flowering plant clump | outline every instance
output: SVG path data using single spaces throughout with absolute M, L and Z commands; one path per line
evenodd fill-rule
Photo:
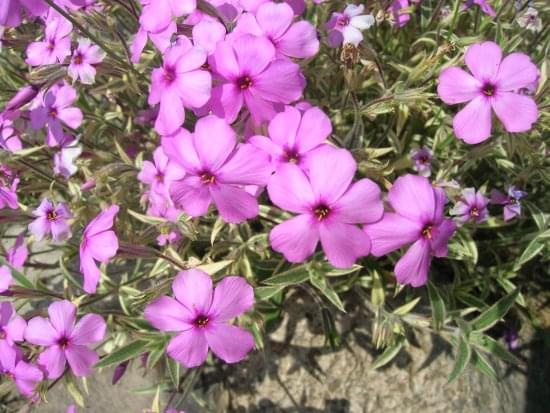
M 67 412 L 86 407 L 86 377 L 112 367 L 115 386 L 132 363 L 158 369 L 151 411 L 180 412 L 204 367 L 239 363 L 263 349 L 275 321 L 303 314 L 285 314 L 285 299 L 292 290 L 301 291 L 317 305 L 329 343 L 340 343 L 333 320 L 358 296 L 372 321 L 371 341 L 379 352 L 373 366 L 387 365 L 421 331 L 437 334 L 454 346 L 456 358 L 450 382 L 470 366 L 495 379 L 494 358 L 517 364 L 522 337 L 509 323 L 545 328 L 535 303 L 548 301 L 549 230 L 550 174 L 549 152 L 548 3 L 535 1 L 516 6 L 502 0 L 357 2 L 218 0 L 1 0 L 0 9 L 0 404 L 11 412 L 19 403 L 48 404 L 48 390 L 65 385 L 74 399 Z M 17 403 L 3 404 L 4 391 L 22 396 Z M 162 405 L 160 394 L 166 392 L 168 402 Z

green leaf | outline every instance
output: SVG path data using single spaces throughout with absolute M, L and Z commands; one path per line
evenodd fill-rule
M 521 256 L 516 260 L 514 267 L 514 271 L 517 271 L 526 263 L 537 256 L 543 249 L 545 245 L 537 240 L 539 239 L 537 237 L 531 241 L 523 252 Z
M 371 300 L 373 305 L 380 307 L 384 305 L 385 299 L 385 291 L 383 283 L 379 273 L 376 269 L 372 271 L 372 281 Z
M 474 349 L 471 356 L 471 363 L 481 372 L 496 382 L 497 380 L 497 375 L 494 369 L 487 359 L 481 353 Z
M 128 214 L 137 219 L 138 221 L 151 225 L 161 224 L 167 222 L 165 218 L 155 217 L 147 215 L 141 214 L 130 209 L 127 209 Z
M 309 278 L 309 271 L 305 265 L 300 265 L 278 274 L 264 280 L 263 279 L 263 283 L 270 285 L 286 286 L 295 285 L 299 284 L 308 280 Z
M 310 281 L 312 285 L 316 288 L 332 303 L 342 312 L 346 312 L 343 304 L 338 295 L 327 282 L 326 278 L 323 274 L 316 270 L 310 270 Z
M 267 300 L 280 292 L 284 289 L 284 286 L 262 286 L 254 289 L 254 294 L 257 301 L 263 301 Z
M 468 342 L 464 338 L 463 336 L 460 336 L 458 340 L 457 353 L 454 367 L 448 379 L 447 385 L 453 381 L 463 373 L 467 366 L 470 360 L 472 352 L 471 348 Z
M 9 264 L 4 258 L 0 256 L 0 264 L 7 266 L 11 271 L 11 273 L 14 279 L 23 287 L 30 289 L 34 289 L 35 287 L 31 281 L 23 274 Z
M 508 311 L 514 303 L 520 291 L 516 290 L 511 293 L 503 297 L 473 320 L 471 322 L 472 329 L 476 331 L 484 331 L 490 328 L 500 320 Z
M 176 361 L 170 357 L 168 357 L 164 360 L 166 360 L 166 364 L 169 375 L 173 385 L 175 389 L 178 389 L 180 380 L 181 368 L 181 364 Z
M 445 320 L 446 316 L 445 304 L 438 290 L 430 280 L 427 285 L 428 287 L 428 292 L 431 305 L 433 326 L 437 330 L 441 329 Z
M 79 407 L 83 408 L 85 407 L 84 398 L 82 394 L 75 381 L 74 377 L 68 374 L 66 375 L 65 376 L 65 382 L 66 388 L 69 393 L 73 399 Z
M 399 307 L 393 311 L 393 314 L 398 315 L 404 315 L 409 313 L 416 305 L 419 301 L 420 301 L 421 297 L 418 297 L 408 303 L 403 305 Z
M 403 346 L 403 342 L 401 340 L 395 344 L 386 348 L 384 352 L 373 361 L 372 368 L 377 369 L 387 364 L 393 360 L 397 355 Z
M 491 337 L 487 335 L 479 333 L 472 333 L 469 338 L 470 338 L 470 343 L 485 352 L 501 359 L 507 362 L 516 365 L 520 365 L 524 363 L 518 358 L 506 349 L 504 345 Z
M 233 260 L 222 260 L 222 261 L 204 264 L 197 266 L 196 268 L 207 273 L 211 275 L 215 274 L 220 271 L 226 268 L 233 263 Z
M 108 355 L 101 359 L 95 366 L 97 368 L 101 368 L 116 364 L 118 364 L 136 357 L 140 355 L 144 352 L 148 342 L 143 340 L 136 340 L 114 352 L 114 353 Z

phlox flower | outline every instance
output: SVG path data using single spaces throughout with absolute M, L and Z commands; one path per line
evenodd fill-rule
M 27 324 L 23 318 L 17 314 L 12 303 L 8 302 L 0 302 L 0 341 L 6 341 L 11 346 L 13 346 L 15 342 L 20 342 L 24 340 L 24 334 Z
M 67 179 L 76 173 L 78 168 L 75 164 L 75 160 L 82 154 L 82 148 L 77 139 L 70 135 L 64 133 L 64 138 L 59 144 L 59 150 L 55 153 L 53 158 L 54 164 L 53 170 L 56 175 L 60 175 Z
M 395 26 L 402 27 L 408 23 L 410 19 L 410 13 L 403 10 L 406 9 L 410 6 L 409 0 L 394 0 L 388 8 L 387 11 L 392 13 Z
M 484 42 L 470 46 L 465 55 L 465 61 L 472 75 L 457 67 L 451 67 L 444 70 L 439 76 L 438 94 L 445 103 L 450 104 L 469 102 L 453 119 L 453 125 L 454 131 L 458 138 L 470 144 L 477 144 L 489 138 L 491 134 L 491 119 L 493 110 L 508 132 L 523 132 L 529 130 L 538 117 L 538 110 L 535 101 L 530 97 L 516 92 L 537 80 L 539 72 L 528 56 L 522 53 L 511 53 L 503 59 L 500 47 L 495 42 Z
M 53 89 L 46 93 L 42 105 L 31 111 L 30 115 L 32 128 L 39 129 L 47 125 L 48 131 L 46 142 L 49 146 L 56 146 L 64 139 L 63 124 L 75 129 L 81 125 L 83 119 L 83 115 L 80 109 L 72 106 L 76 100 L 77 97 L 75 89 L 68 85 L 64 85 L 57 89 Z
M 431 150 L 424 148 L 420 148 L 412 152 L 411 157 L 414 162 L 414 169 L 421 175 L 427 177 L 431 176 L 431 170 L 432 164 L 431 164 L 433 157 Z
M 37 383 L 42 380 L 43 374 L 39 368 L 22 360 L 19 351 L 15 348 L 9 345 L 7 341 L 3 340 L 0 340 L 0 375 L 4 376 L 13 381 L 20 393 L 28 397 L 34 397 Z
M 352 44 L 356 47 L 363 39 L 362 31 L 369 28 L 376 22 L 372 15 L 366 15 L 362 14 L 364 10 L 364 5 L 360 5 L 348 4 L 342 13 L 334 12 L 325 26 L 328 31 L 328 44 L 332 47 L 337 47 L 342 44 Z
M 165 29 L 156 33 L 149 32 L 140 26 L 138 33 L 135 36 L 130 46 L 131 58 L 132 63 L 138 63 L 140 59 L 142 52 L 145 47 L 148 37 L 150 39 L 158 50 L 163 53 L 168 49 L 171 44 L 172 35 L 177 31 L 177 26 L 175 22 L 171 22 Z
M 70 211 L 65 203 L 58 203 L 56 206 L 51 200 L 44 198 L 38 208 L 33 211 L 31 214 L 37 218 L 29 224 L 29 231 L 35 236 L 38 241 L 42 240 L 46 236 L 51 234 L 53 240 L 57 242 L 63 241 L 71 237 L 71 232 L 70 227 L 67 221 L 73 217 Z
M 290 163 L 280 166 L 270 180 L 267 189 L 271 201 L 280 208 L 299 214 L 299 215 L 274 227 L 268 236 L 273 250 L 283 254 L 289 262 L 303 262 L 314 253 L 319 240 L 330 263 L 337 268 L 350 268 L 359 257 L 367 255 L 371 247 L 369 236 L 356 225 L 377 222 L 382 217 L 383 207 L 378 186 L 372 181 L 366 178 L 352 183 L 357 167 L 356 162 L 347 150 L 328 147 L 317 150 L 308 163 L 308 174 L 304 173 L 297 165 Z
M 14 152 L 22 149 L 22 143 L 19 136 L 19 133 L 15 126 L 14 121 L 18 119 L 20 114 L 19 111 L 6 111 L 1 113 L 0 114 L 0 149 L 5 150 L 10 152 Z
M 19 208 L 17 194 L 16 192 L 19 180 L 16 175 L 9 167 L 0 164 L 0 209 L 6 208 L 17 209 Z
M 17 27 L 22 21 L 22 14 L 24 10 L 29 16 L 39 16 L 44 14 L 48 10 L 49 6 L 42 0 L 2 0 L 0 3 L 0 26 L 9 27 Z
M 270 0 L 238 0 L 238 4 L 246 11 L 255 14 L 257 11 L 263 4 L 270 3 Z M 304 12 L 305 8 L 305 0 L 284 0 L 284 3 L 288 4 L 292 9 L 295 15 L 298 16 Z M 318 0 L 313 0 L 317 3 L 321 2 Z
M 90 222 L 84 230 L 80 247 L 80 270 L 84 277 L 84 290 L 89 294 L 95 293 L 101 274 L 95 260 L 106 263 L 115 256 L 119 246 L 117 237 L 114 231 L 110 230 L 113 226 L 113 221 L 119 210 L 118 205 L 113 205 L 104 210 Z
M 26 63 L 32 66 L 37 66 L 60 63 L 63 63 L 66 57 L 70 55 L 71 43 L 70 37 L 73 27 L 71 23 L 59 14 L 51 12 L 46 22 L 45 36 L 42 41 L 30 43 L 26 52 L 27 56 Z
M 179 333 L 170 340 L 167 349 L 168 355 L 190 369 L 203 364 L 210 348 L 216 355 L 227 363 L 235 363 L 241 361 L 254 348 L 254 339 L 251 333 L 239 327 L 232 325 L 229 321 L 251 309 L 254 303 L 254 295 L 252 287 L 240 276 L 226 276 L 213 288 L 211 277 L 202 271 L 195 269 L 180 272 L 173 282 L 172 287 L 175 297 L 161 296 L 146 307 L 144 317 L 156 328 L 162 331 Z
M 193 12 L 196 8 L 196 0 L 141 0 L 142 7 L 142 11 L 139 22 L 141 26 L 148 32 L 157 33 L 164 30 L 168 26 L 170 25 L 174 17 L 179 17 Z
M 169 48 L 164 55 L 163 66 L 152 71 L 152 82 L 148 101 L 151 105 L 160 103 L 159 113 L 155 125 L 155 130 L 162 135 L 171 135 L 181 126 L 185 119 L 184 107 L 191 108 L 197 108 L 203 106 L 210 98 L 212 81 L 210 73 L 200 68 L 206 61 L 206 51 L 193 46 L 190 40 L 181 36 L 177 44 Z
M 68 74 L 75 82 L 78 77 L 82 84 L 93 84 L 95 79 L 96 70 L 94 66 L 101 62 L 102 62 L 105 57 L 105 53 L 98 46 L 91 44 L 90 40 L 86 38 L 81 38 L 78 42 L 78 46 L 73 52 L 70 63 L 68 67 Z
M 482 191 L 476 191 L 475 188 L 466 188 L 462 191 L 462 195 L 461 197 L 450 212 L 450 214 L 456 216 L 456 219 L 459 223 L 464 224 L 469 221 L 473 221 L 477 224 L 484 222 L 488 219 L 489 214 L 488 213 L 487 206 L 489 202 L 489 199 L 483 195 Z
M 8 102 L 5 107 L 5 111 L 3 116 L 6 117 L 6 112 L 15 111 L 12 113 L 17 113 L 16 111 L 25 105 L 30 102 L 36 97 L 40 90 L 41 86 L 39 85 L 26 85 L 21 88 Z
M 25 231 L 22 231 L 17 237 L 13 246 L 7 250 L 6 258 L 8 262 L 11 266 L 19 271 L 21 271 L 28 256 L 28 250 L 25 241 Z
M 211 115 L 200 119 L 196 124 L 193 135 L 183 128 L 177 135 L 162 138 L 162 146 L 167 156 L 185 170 L 186 176 L 181 180 L 173 182 L 170 187 L 170 195 L 176 207 L 183 209 L 190 216 L 202 216 L 206 214 L 211 203 L 214 202 L 222 218 L 228 223 L 238 223 L 257 216 L 259 208 L 257 199 L 245 191 L 244 186 L 249 185 L 265 186 L 272 170 L 267 154 L 250 144 L 237 144 L 235 131 L 222 119 Z
M 408 250 L 399 260 L 394 269 L 397 281 L 401 284 L 409 284 L 414 287 L 422 286 L 427 282 L 428 274 L 432 256 L 439 257 L 445 257 L 448 252 L 447 245 L 456 228 L 452 220 L 444 218 L 443 210 L 446 199 L 443 189 L 433 187 L 426 177 L 408 174 L 397 179 L 389 191 L 388 200 L 394 212 L 385 212 L 383 219 L 378 222 L 364 226 L 365 231 L 370 237 L 372 241 L 372 254 L 378 257 L 385 255 L 400 248 L 405 245 L 413 243 Z
M 219 81 L 212 91 L 211 108 L 214 114 L 226 119 L 230 124 L 236 119 L 243 104 L 247 107 L 255 123 L 258 124 L 262 121 L 271 119 L 276 113 L 276 106 L 293 102 L 300 97 L 305 86 L 305 80 L 298 65 L 287 59 L 277 59 L 275 48 L 270 40 L 265 37 L 258 37 L 250 35 L 242 35 L 230 43 L 226 41 L 218 43 L 216 51 L 209 61 Z
M 106 330 L 106 324 L 102 317 L 96 314 L 86 314 L 76 323 L 76 317 L 77 307 L 67 299 L 50 304 L 48 311 L 49 319 L 38 316 L 29 320 L 25 334 L 25 339 L 30 343 L 48 348 L 39 354 L 38 364 L 46 370 L 48 379 L 55 380 L 63 374 L 67 361 L 74 375 L 80 377 L 90 375 L 92 366 L 99 360 L 98 354 L 87 346 L 103 341 Z
M 255 13 L 245 13 L 240 16 L 236 26 L 232 33 L 233 36 L 245 33 L 257 36 L 266 36 L 273 44 L 275 48 L 277 57 L 284 56 L 298 58 L 308 58 L 313 56 L 319 51 L 319 42 L 315 27 L 310 23 L 305 20 L 294 22 L 294 12 L 291 6 L 286 3 L 280 3 L 266 2 L 258 7 Z
M 197 47 L 201 48 L 207 52 L 208 56 L 212 55 L 215 51 L 218 43 L 224 40 L 226 36 L 226 30 L 225 26 L 215 19 L 203 18 L 198 23 L 193 26 L 192 35 L 193 42 Z
M 498 205 L 504 205 L 503 213 L 504 221 L 508 221 L 516 217 L 521 215 L 521 205 L 520 200 L 527 195 L 527 192 L 518 189 L 514 186 L 510 186 L 508 190 L 506 195 L 495 189 L 491 191 L 491 203 Z
M 249 138 L 248 142 L 268 153 L 275 167 L 288 163 L 294 163 L 303 169 L 306 167 L 308 158 L 315 155 L 315 150 L 324 145 L 333 130 L 329 117 L 317 107 L 312 107 L 302 112 L 294 107 L 286 106 L 284 111 L 277 114 L 270 122 L 268 126 L 269 137 L 257 135 Z
M 183 179 L 185 175 L 185 170 L 175 162 L 171 162 L 164 152 L 163 147 L 158 147 L 153 154 L 153 162 L 144 160 L 142 168 L 137 179 L 146 184 L 150 185 L 152 191 L 165 196 L 169 197 L 169 187 L 172 182 Z
M 0 265 L 0 293 L 2 293 L 8 290 L 10 286 L 13 282 L 13 278 L 11 274 L 11 270 L 6 266 L 2 265 L 1 267 Z
M 518 25 L 523 28 L 524 27 L 531 31 L 535 32 L 539 32 L 543 27 L 542 21 L 538 14 L 538 10 L 532 7 L 528 7 L 520 16 L 516 18 Z
M 489 3 L 488 0 L 466 0 L 466 3 L 463 5 L 462 10 L 464 10 L 468 9 L 474 5 L 475 4 L 477 4 L 484 13 L 492 17 L 493 17 L 497 16 L 494 10 Z

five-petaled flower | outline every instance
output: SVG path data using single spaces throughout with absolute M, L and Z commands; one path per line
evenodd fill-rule
M 72 218 L 72 215 L 65 203 L 59 203 L 55 206 L 51 200 L 44 198 L 38 208 L 31 213 L 37 218 L 33 222 L 29 224 L 29 230 L 36 238 L 39 241 L 49 234 L 51 234 L 53 241 L 63 241 L 71 237 L 70 227 L 67 220 Z

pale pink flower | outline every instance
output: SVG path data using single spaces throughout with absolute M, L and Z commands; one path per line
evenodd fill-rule
M 352 44 L 356 47 L 363 39 L 362 31 L 371 27 L 375 22 L 374 18 L 371 14 L 366 15 L 362 14 L 364 10 L 364 5 L 360 5 L 348 4 L 342 13 L 334 12 L 325 26 L 328 31 L 328 44 L 332 47 L 337 47 L 342 44 Z
M 20 356 L 20 351 L 17 349 L 9 345 L 7 341 L 4 340 L 0 340 L 0 375 L 2 375 L 13 381 L 20 392 L 27 397 L 34 397 L 37 383 L 43 379 L 43 374 L 39 368 L 22 360 Z
M 75 82 L 78 77 L 82 84 L 93 84 L 95 80 L 95 76 L 96 72 L 95 65 L 99 64 L 105 57 L 105 53 L 98 46 L 91 44 L 90 40 L 86 38 L 81 38 L 78 43 L 78 47 L 74 50 L 68 69 L 68 74 Z
M 465 188 L 462 192 L 461 198 L 457 202 L 450 212 L 450 214 L 456 216 L 456 219 L 459 223 L 464 224 L 469 221 L 473 221 L 477 224 L 487 221 L 489 214 L 486 206 L 489 204 L 489 199 L 483 195 L 482 191 L 476 191 L 475 188 Z
M 53 302 L 48 308 L 49 320 L 39 316 L 29 320 L 25 334 L 25 339 L 32 344 L 48 347 L 39 355 L 38 364 L 46 370 L 48 379 L 55 380 L 63 374 L 67 361 L 74 375 L 80 377 L 90 375 L 92 366 L 99 360 L 98 354 L 87 346 L 103 341 L 106 330 L 106 324 L 102 317 L 96 314 L 86 314 L 76 323 L 76 306 L 68 300 Z
M 20 342 L 24 340 L 24 334 L 27 324 L 23 318 L 17 314 L 12 303 L 8 302 L 0 302 L 0 341 L 4 340 L 11 346 L 13 346 L 15 342 Z
M 45 37 L 42 41 L 30 43 L 26 50 L 27 56 L 26 63 L 32 66 L 36 66 L 60 63 L 63 63 L 66 57 L 70 55 L 70 37 L 73 27 L 71 23 L 63 17 L 56 13 L 54 14 L 50 13 L 49 17 L 46 21 Z
M 8 167 L 4 165 L 0 165 L 0 209 L 7 207 L 14 209 L 19 209 L 17 194 L 17 187 L 19 183 L 19 179 L 15 173 Z
M 188 368 L 196 367 L 204 363 L 210 348 L 216 355 L 227 363 L 235 363 L 244 359 L 254 346 L 254 339 L 251 333 L 229 323 L 231 319 L 241 315 L 252 308 L 254 303 L 254 293 L 252 287 L 240 276 L 226 276 L 213 288 L 212 279 L 208 274 L 196 269 L 179 272 L 172 285 L 175 297 L 161 296 L 146 307 L 144 316 L 154 327 L 162 331 L 179 333 L 168 343 L 167 354 Z
M 38 241 L 51 234 L 53 240 L 57 242 L 63 241 L 71 237 L 71 232 L 70 227 L 67 221 L 73 217 L 70 211 L 65 203 L 58 203 L 56 207 L 51 200 L 44 198 L 38 208 L 31 213 L 37 218 L 29 224 L 29 231 L 35 236 Z
M 157 33 L 164 30 L 172 22 L 173 18 L 192 13 L 196 8 L 196 0 L 141 0 L 142 7 L 142 11 L 139 22 L 141 26 L 148 32 Z

